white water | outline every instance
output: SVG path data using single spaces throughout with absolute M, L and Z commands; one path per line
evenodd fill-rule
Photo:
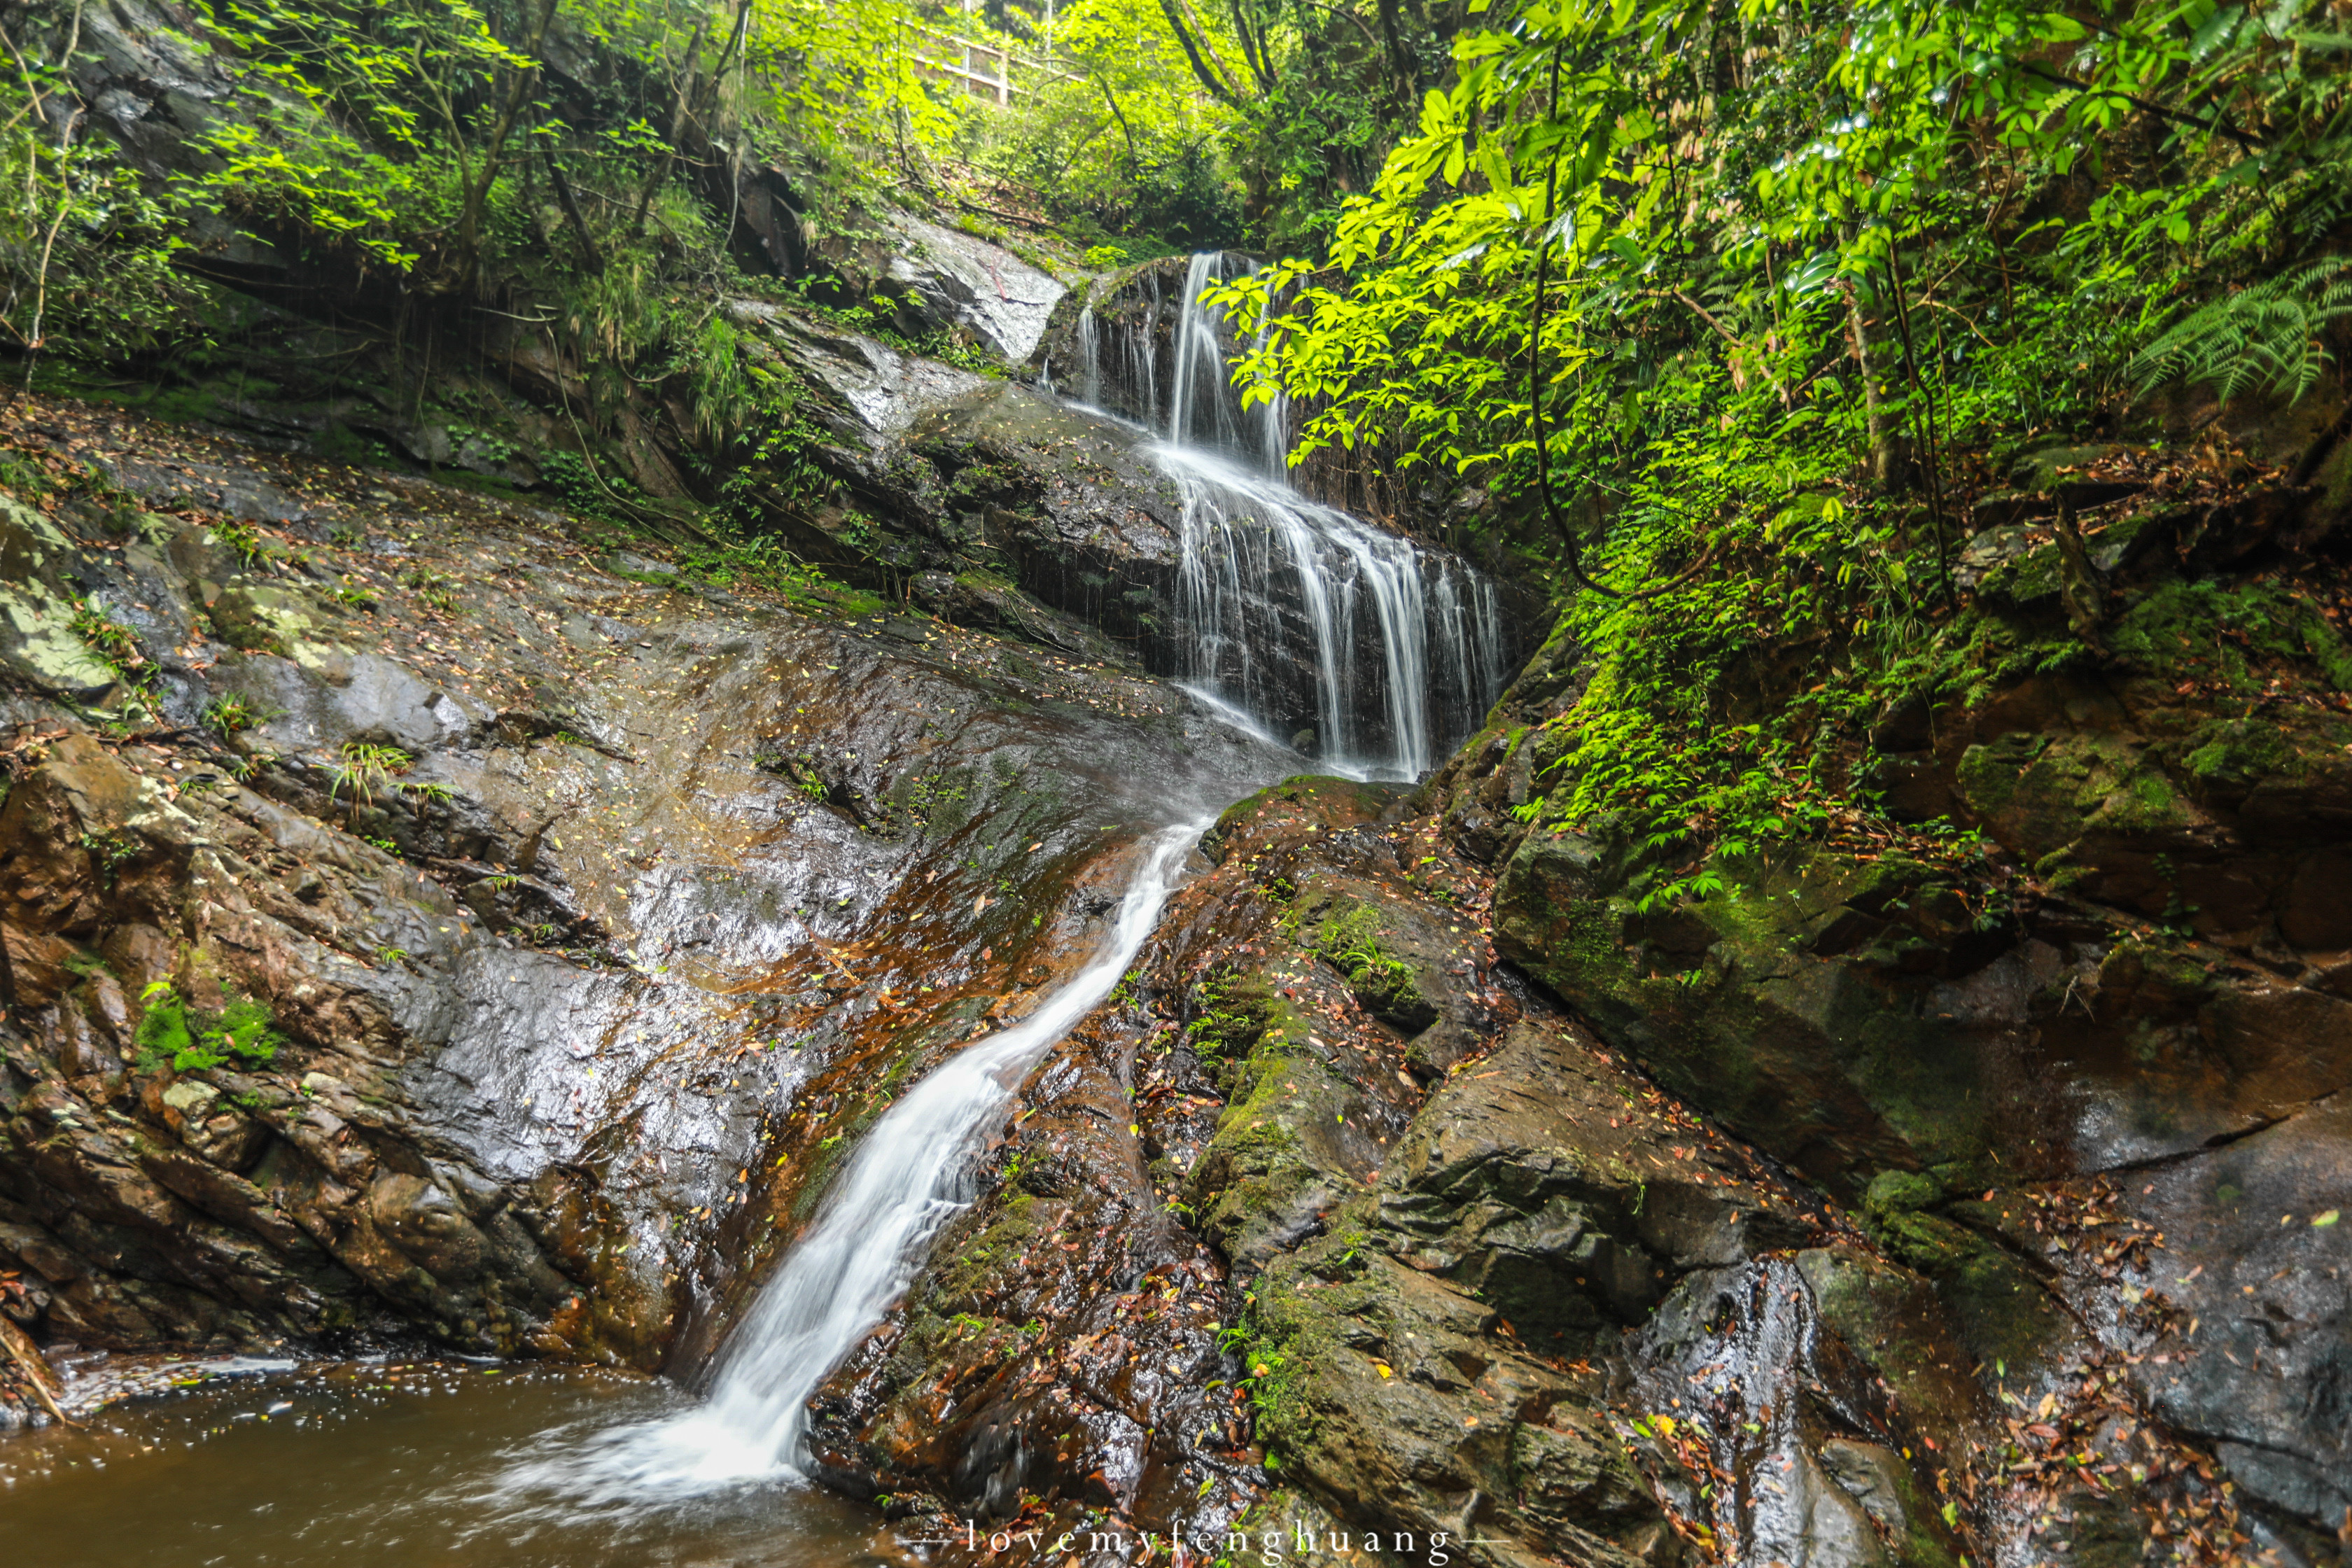
M 1318 766 L 1362 778 L 1416 778 L 1475 726 L 1502 689 L 1507 646 L 1494 584 L 1454 558 L 1303 497 L 1287 481 L 1288 407 L 1279 396 L 1244 411 L 1231 382 L 1234 350 L 1221 315 L 1202 303 L 1204 291 L 1251 264 L 1219 253 L 1192 256 L 1170 331 L 1171 358 L 1167 421 L 1160 422 L 1156 350 L 1162 304 L 1156 283 L 1109 342 L 1091 308 L 1079 317 L 1077 392 L 1090 405 L 1120 407 L 1166 436 L 1150 455 L 1178 486 L 1182 503 L 1177 606 L 1188 634 L 1181 670 L 1191 686 L 1250 716 L 1261 733 L 1283 735 L 1311 728 Z
M 1192 683 L 1179 680 L 1169 683 L 1188 697 L 1203 715 L 1255 741 L 1278 751 L 1289 750 L 1287 741 L 1269 731 L 1249 711 L 1228 701 L 1213 690 Z
M 516 1465 L 496 1487 L 510 1505 L 550 1497 L 587 1508 L 677 1500 L 748 1483 L 793 1477 L 805 1427 L 806 1402 L 825 1377 L 882 1319 L 912 1280 L 938 1231 L 973 1196 L 975 1159 L 986 1133 L 1035 1062 L 1109 994 L 1150 932 L 1181 874 L 1183 858 L 1209 824 L 1206 818 L 1163 830 L 1146 843 L 1108 936 L 1086 966 L 1012 1026 L 965 1047 L 893 1105 L 862 1140 L 813 1221 L 725 1342 L 707 1400 L 679 1416 L 593 1435 L 573 1447 Z
M 1223 324 L 1199 303 L 1202 290 L 1223 275 L 1224 258 L 1194 257 L 1176 320 L 1167 437 L 1151 454 L 1183 494 L 1181 608 L 1195 633 L 1190 689 L 1206 712 L 1271 741 L 1301 689 L 1310 692 L 1320 766 L 1359 776 L 1416 776 L 1454 736 L 1440 732 L 1432 713 L 1474 721 L 1501 686 L 1502 627 L 1493 585 L 1451 559 L 1304 498 L 1285 479 L 1286 410 L 1276 402 L 1249 419 L 1232 393 Z M 726 1340 L 704 1401 L 677 1416 L 567 1438 L 488 1479 L 489 1500 L 505 1514 L 635 1509 L 797 1476 L 811 1396 L 910 1286 L 940 1229 L 973 1198 L 976 1159 L 986 1133 L 1036 1061 L 1109 993 L 1152 930 L 1203 821 L 1167 828 L 1146 844 L 1110 932 L 1088 963 L 1013 1026 L 965 1047 L 887 1110 L 857 1147 L 813 1221 Z M 1112 381 L 1143 388 L 1143 414 L 1158 426 L 1154 284 L 1145 330 L 1116 338 Z M 1102 333 L 1091 310 L 1079 318 L 1080 391 L 1091 401 L 1106 396 Z M 1269 584 L 1294 575 L 1307 647 L 1293 647 Z

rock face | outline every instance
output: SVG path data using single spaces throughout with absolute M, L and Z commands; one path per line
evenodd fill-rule
M 2042 1553 L 2059 1537 L 2104 1563 L 2165 1551 L 2188 1522 L 2297 1562 L 2336 1561 L 2343 1509 L 2344 1209 L 2348 1204 L 2336 953 L 2316 941 L 2341 749 L 2335 632 L 2285 590 L 2232 587 L 2244 641 L 2192 626 L 2189 644 L 2252 653 L 2183 681 L 2152 627 L 2187 613 L 2158 582 L 2119 610 L 2105 675 L 2020 681 L 1965 711 L 1887 715 L 1879 744 L 1935 811 L 1964 811 L 2045 885 L 1988 919 L 1982 887 L 1919 862 L 1823 852 L 1757 864 L 1706 903 L 1643 910 L 1627 847 L 1522 821 L 1561 743 L 1539 721 L 1573 700 L 1575 650 L 1557 643 L 1528 668 L 1486 733 L 1415 793 L 1299 778 L 1230 808 L 1202 841 L 1216 868 L 1177 896 L 1126 1000 L 1040 1071 L 953 1252 L 825 1398 L 828 1472 L 925 1517 L 973 1512 L 1047 1535 L 1110 1523 L 1227 1553 L 1265 1533 L 1302 1560 L 1418 1562 L 1436 1537 L 1467 1559 L 1938 1565 Z M 1176 1378 L 1219 1313 L 1234 1419 Z M 1223 1466 L 1263 1451 L 1275 1487 L 1226 1529 L 1188 1495 L 1243 1500 Z M 1055 1316 L 1083 1281 L 1121 1291 L 1114 1312 Z M 2219 694 L 2276 705 L 2260 734 L 2214 710 Z M 1132 1104 L 1139 1157 L 1116 1135 L 1117 1089 Z
M 1223 799 L 1265 758 L 1120 670 L 1047 671 L 1006 647 L 856 599 L 717 589 L 658 561 L 562 543 L 555 517 L 273 463 L 229 446 L 111 425 L 106 438 L 215 465 L 290 521 L 279 529 L 131 510 L 73 481 L 20 516 L 23 595 L 76 588 L 119 631 L 97 701 L 127 718 L 110 736 L 33 691 L 8 700 L 10 785 L 0 816 L 0 918 L 8 1009 L 0 1037 L 0 1266 L 24 1285 L 0 1306 L 37 1335 L 118 1347 L 250 1345 L 421 1333 L 457 1349 L 657 1364 L 710 1340 L 741 1261 L 767 1257 L 825 1166 L 785 1131 L 787 1112 L 842 1077 L 870 1092 L 881 1065 L 944 1047 L 1009 992 L 1045 982 L 1103 912 L 1087 869 L 1190 788 Z M 130 483 L 149 470 L 81 445 Z M 30 661 L 22 679 L 66 690 L 51 665 Z
M 1066 288 L 1055 278 L 1002 247 L 982 239 L 894 209 L 877 216 L 886 248 L 881 275 L 864 289 L 872 295 L 886 280 L 901 290 L 900 318 L 916 331 L 961 326 L 1009 363 L 1021 364 L 1032 356 Z
M 1303 1561 L 1683 1563 L 1736 1546 L 1741 1561 L 1952 1563 L 1988 1521 L 1942 1510 L 1956 1483 L 1938 1457 L 1985 1433 L 1989 1413 L 1925 1279 L 1685 1109 L 1497 967 L 1485 925 L 1490 883 L 1398 789 L 1299 777 L 1231 807 L 1203 841 L 1216 865 L 1178 893 L 1126 991 L 1036 1070 L 973 1205 L 908 1302 L 820 1395 L 817 1449 L 827 1474 L 926 1522 L 959 1515 L 1042 1540 L 1149 1539 L 1213 1555 L 1267 1538 Z
M 1816 850 L 1753 862 L 1706 900 L 1645 911 L 1633 896 L 1639 858 L 1603 828 L 1581 837 L 1515 820 L 1559 755 L 1560 732 L 1530 723 L 1566 706 L 1574 651 L 1555 647 L 1428 794 L 1455 844 L 1496 869 L 1496 945 L 1671 1089 L 1855 1209 L 1888 1255 L 1927 1275 L 1964 1362 L 2058 1402 L 2035 1436 L 2096 1426 L 2101 1405 L 2198 1444 L 2232 1477 L 2240 1529 L 2304 1552 L 2342 1522 L 2345 1426 L 2336 1392 L 2351 1349 L 2339 1279 L 2348 1263 L 2336 1220 L 2352 1196 L 2352 1152 L 2335 1108 L 2352 1072 L 2352 1016 L 2336 979 L 2349 941 L 2337 911 L 2352 662 L 2330 613 L 2332 567 L 2182 575 L 2182 550 L 2137 547 L 2181 522 L 2159 507 L 2093 535 L 2110 608 L 2100 657 L 1994 687 L 1971 703 L 1890 710 L 1874 734 L 1891 810 L 1979 827 L 1994 853 L 1992 883 L 1892 856 Z M 2057 602 L 2054 547 L 2028 541 L 1989 572 L 1979 602 L 1989 644 L 2031 636 Z M 2226 528 L 2242 512 L 2260 539 L 2293 535 L 2294 519 L 2249 499 L 2210 525 L 2195 548 L 2231 556 Z M 2139 1541 L 2150 1526 L 2108 1515 L 2100 1529 Z M 2097 1452 L 2128 1465 L 2110 1427 Z

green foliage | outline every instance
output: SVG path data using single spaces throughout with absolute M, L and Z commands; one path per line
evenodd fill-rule
M 141 1071 L 159 1071 L 167 1066 L 177 1067 L 182 1058 L 191 1058 L 195 1049 L 194 1037 L 188 1020 L 185 1006 L 164 982 L 150 986 L 142 1000 L 146 1009 L 134 1033 L 136 1064 Z
M 358 805 L 371 805 L 379 794 L 391 786 L 393 775 L 407 771 L 415 759 L 395 746 L 351 741 L 341 746 L 339 762 L 332 765 L 330 799 L 347 793 Z
M 199 714 L 199 723 L 225 738 L 252 728 L 264 721 L 266 716 L 240 694 L 226 693 L 213 699 Z
M 224 517 L 213 520 L 208 526 L 208 531 L 215 542 L 230 551 L 246 567 L 254 568 L 267 564 L 273 555 L 268 543 L 251 523 L 233 518 Z
M 2328 257 L 2225 294 L 2189 313 L 2147 345 L 2132 362 L 2141 394 L 2174 379 L 2211 385 L 2225 403 L 2252 391 L 2300 401 L 2333 359 L 2323 340 L 2330 325 L 2352 314 L 2352 258 Z
M 1204 1059 L 1237 1059 L 1246 1055 L 1265 1029 L 1265 999 L 1244 989 L 1239 973 L 1230 964 L 1214 965 L 1194 984 L 1188 1005 L 1192 1015 L 1184 1030 L 1185 1044 Z
M 1546 728 L 1538 822 L 1622 837 L 1640 861 L 1636 889 L 1654 901 L 1706 893 L 1721 879 L 1706 863 L 1829 832 L 1866 806 L 1868 719 L 1902 694 L 1956 695 L 2083 656 L 2081 644 L 1962 608 L 1951 583 L 1961 450 L 2021 427 L 2115 427 L 2150 376 L 2207 376 L 2225 391 L 2306 388 L 2329 362 L 2325 335 L 2352 299 L 2335 258 L 2314 254 L 2346 206 L 2345 46 L 2312 0 L 2235 7 L 2069 9 L 2034 0 L 1963 7 L 1636 0 L 1612 6 L 1474 0 L 1448 84 L 1422 94 L 1418 123 L 1337 221 L 1328 250 L 1276 264 L 1219 296 L 1259 345 L 1240 370 L 1249 402 L 1286 395 L 1304 416 L 1297 455 L 1340 456 L 1410 485 L 1477 485 L 1496 498 L 1497 541 L 1561 586 L 1565 636 L 1591 672 L 1571 710 Z M 1929 835 L 1920 852 L 1966 856 L 1966 840 Z
M 542 479 L 562 500 L 567 510 L 585 515 L 625 521 L 625 501 L 641 493 L 625 478 L 615 476 L 610 482 L 598 471 L 592 459 L 574 452 L 558 449 L 545 454 L 538 461 Z
M 121 868 L 138 857 L 140 849 L 138 840 L 129 835 L 118 832 L 99 833 L 86 832 L 79 837 L 79 845 L 92 858 L 102 885 L 110 889 L 114 887 Z
M 1386 994 L 1417 989 L 1417 980 L 1412 968 L 1391 955 L 1381 946 L 1379 910 L 1370 905 L 1356 905 L 1324 921 L 1314 936 L 1316 951 L 1348 977 L 1352 986 Z
M 402 580 L 404 585 L 415 591 L 419 601 L 430 608 L 444 615 L 454 614 L 459 605 L 454 590 L 458 586 L 458 579 L 446 573 L 418 567 L 405 574 Z
M 137 636 L 131 628 L 112 619 L 97 599 L 85 599 L 77 604 L 71 622 L 72 629 L 101 661 L 127 684 L 141 685 L 153 679 L 152 665 L 139 648 Z
M 276 1029 L 273 1013 L 266 1004 L 247 997 L 232 996 L 216 1015 L 195 1011 L 165 982 L 155 982 L 141 996 L 144 1011 L 134 1034 L 135 1065 L 141 1072 L 156 1072 L 167 1067 L 177 1072 L 204 1071 L 226 1066 L 257 1067 L 272 1061 L 287 1038 Z
M 47 52 L 34 37 L 8 49 L 17 107 L 0 129 L 0 337 L 26 354 L 37 354 L 54 340 L 85 353 L 116 359 L 146 351 L 194 321 L 198 292 L 173 265 L 186 247 L 173 205 L 118 159 L 110 142 L 92 132 L 75 101 L 66 68 L 72 52 L 83 44 L 79 12 Z

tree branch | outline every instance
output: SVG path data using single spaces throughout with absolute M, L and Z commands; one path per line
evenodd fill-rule
M 1239 95 L 1208 62 L 1180 14 L 1179 0 L 1160 0 L 1161 11 L 1186 56 L 1197 79 L 1213 97 L 1233 108 L 1241 108 Z
M 2124 100 L 2170 123 L 2181 124 L 2225 135 L 2249 152 L 2259 152 L 2268 145 L 2266 139 L 2241 130 L 2218 117 L 2209 121 L 2177 111 L 2129 92 L 2091 83 L 2026 62 L 2019 62 L 2018 68 L 2026 74 L 2076 91 Z

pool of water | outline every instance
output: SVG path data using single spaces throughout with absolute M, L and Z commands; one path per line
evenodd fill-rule
M 236 1564 L 242 1568 L 893 1568 L 914 1562 L 874 1510 L 788 1476 L 678 1495 L 583 1496 L 547 1478 L 565 1469 L 541 1462 L 621 1428 L 663 1420 L 691 1405 L 689 1397 L 665 1382 L 583 1370 L 397 1360 L 323 1363 L 184 1363 L 129 1369 L 128 1384 L 151 1388 L 79 1417 L 79 1425 L 0 1434 L 0 1531 L 10 1561 L 121 1568 Z M 82 1376 L 124 1375 L 100 1365 Z

